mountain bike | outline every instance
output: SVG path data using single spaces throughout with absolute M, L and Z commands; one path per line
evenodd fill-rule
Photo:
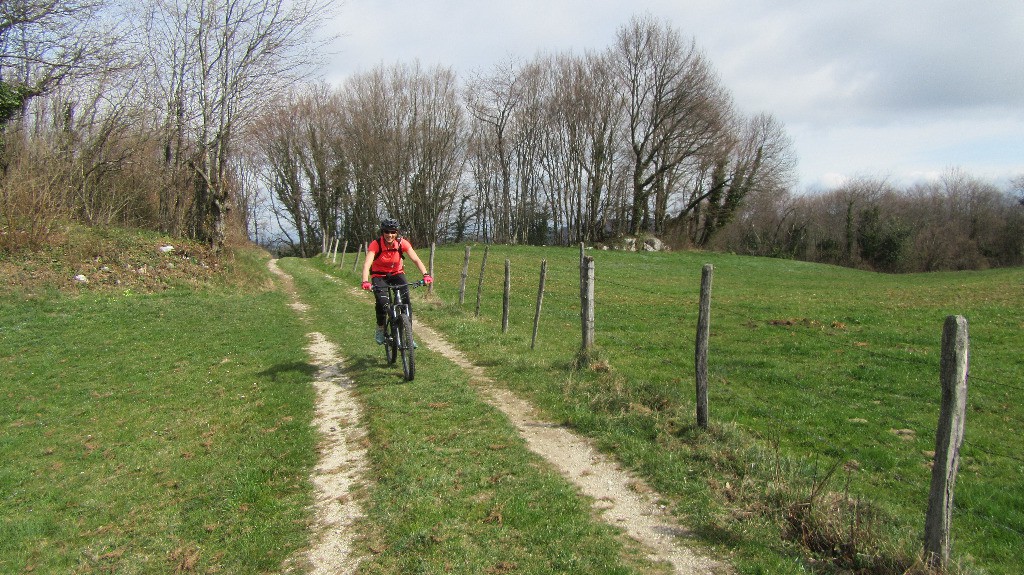
M 372 288 L 375 293 L 386 289 L 388 293 L 388 301 L 385 305 L 385 335 L 384 348 L 388 365 L 393 365 L 400 355 L 404 379 L 411 382 L 414 378 L 415 372 L 415 363 L 412 319 L 408 302 L 403 300 L 401 288 L 405 287 L 414 288 L 426 285 L 423 279 L 413 283 L 392 285 Z

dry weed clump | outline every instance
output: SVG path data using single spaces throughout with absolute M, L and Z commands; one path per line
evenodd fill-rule
M 784 538 L 800 544 L 811 552 L 816 560 L 828 562 L 841 569 L 862 575 L 904 574 L 927 573 L 914 566 L 919 563 L 917 558 L 899 549 L 890 548 L 890 543 L 876 531 L 885 519 L 871 503 L 842 494 L 830 492 L 791 503 L 784 513 L 785 525 Z

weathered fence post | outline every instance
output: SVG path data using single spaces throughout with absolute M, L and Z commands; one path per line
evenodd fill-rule
M 345 240 L 342 250 L 342 257 L 341 261 L 339 265 L 339 268 L 344 268 L 344 262 L 347 252 L 347 248 L 348 240 Z
M 462 269 L 459 293 L 459 302 L 460 306 L 464 304 L 466 283 L 468 275 L 468 269 L 470 257 L 470 252 L 471 248 L 468 244 L 465 248 L 465 252 L 464 261 Z
M 364 244 L 360 243 L 358 247 L 356 257 L 353 266 L 353 270 L 354 274 L 357 271 L 361 254 L 362 254 L 364 248 Z
M 429 259 L 428 274 L 433 276 L 434 265 L 436 248 L 436 242 L 431 243 Z M 433 295 L 433 283 L 428 285 L 428 295 Z
M 967 321 L 963 316 L 948 316 L 944 323 L 940 364 L 940 377 L 942 388 L 942 399 L 936 439 L 936 445 L 926 520 L 924 549 L 926 562 L 933 568 L 946 566 L 950 555 L 950 532 L 955 483 L 959 464 L 959 453 L 964 433 L 969 365 L 969 343 Z
M 335 237 L 332 247 L 333 253 L 332 263 L 337 263 L 337 259 L 338 247 L 340 242 L 340 238 Z
M 540 276 L 537 300 L 533 325 L 533 329 L 530 349 L 534 349 L 534 348 L 537 337 L 544 292 L 546 279 L 546 259 L 541 262 Z
M 510 260 L 506 257 L 505 264 L 504 286 L 503 301 L 502 326 L 502 333 L 507 333 L 508 329 L 511 284 L 510 279 Z
M 708 425 L 708 347 L 710 316 L 710 305 L 713 270 L 712 264 L 705 264 L 702 271 L 698 319 L 695 350 L 696 413 L 697 425 L 702 429 L 707 429 Z
M 584 259 L 584 271 L 582 277 L 584 284 L 581 288 L 581 295 L 582 352 L 585 358 L 589 358 L 590 353 L 594 343 L 594 333 L 595 329 L 594 312 L 594 258 L 587 255 Z
M 481 305 L 482 289 L 482 285 L 484 280 L 485 270 L 489 248 L 489 245 L 485 245 L 485 250 L 482 259 L 479 278 L 476 302 L 475 316 L 479 318 Z

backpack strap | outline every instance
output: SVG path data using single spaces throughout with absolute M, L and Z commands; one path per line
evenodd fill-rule
M 398 236 L 396 240 L 398 244 L 398 250 L 403 261 L 405 258 L 406 246 L 410 244 L 402 237 Z M 379 236 L 378 238 L 373 241 L 377 243 L 377 250 L 372 261 L 376 261 L 382 254 L 385 247 Z

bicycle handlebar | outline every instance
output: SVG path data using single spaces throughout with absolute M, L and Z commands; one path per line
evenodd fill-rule
M 414 282 L 402 284 L 389 284 L 385 286 L 372 286 L 371 289 L 373 291 L 382 291 L 386 289 L 395 289 L 405 287 L 415 288 L 426 285 L 426 281 L 421 279 Z

